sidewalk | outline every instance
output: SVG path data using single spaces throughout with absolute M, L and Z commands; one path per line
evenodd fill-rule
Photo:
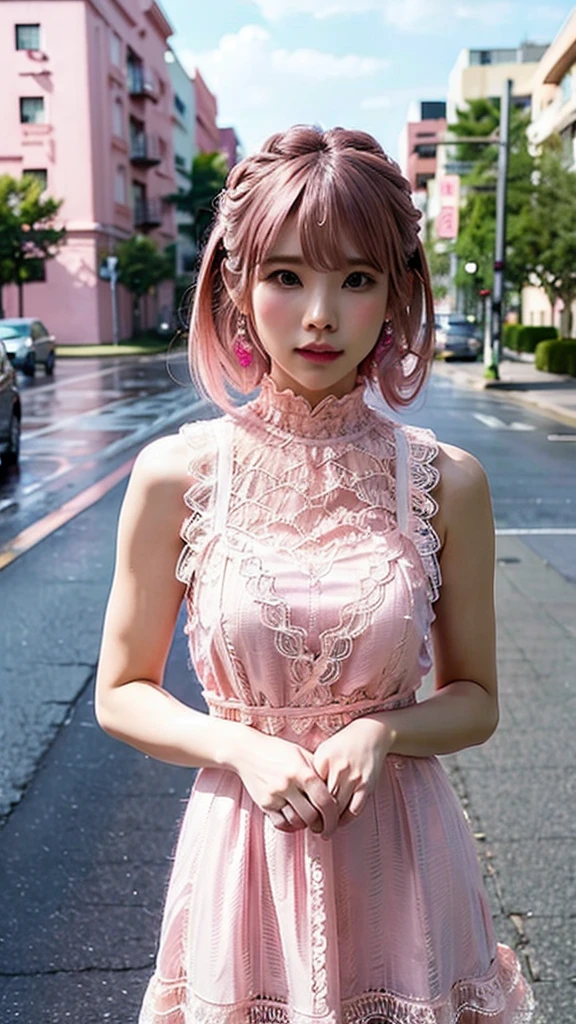
M 433 372 L 440 376 L 448 377 L 458 384 L 479 389 L 490 389 L 492 394 L 531 408 L 570 426 L 576 426 L 576 378 L 543 372 L 536 370 L 533 362 L 504 358 L 500 365 L 500 381 L 486 380 L 484 376 L 484 366 L 482 362 L 462 362 L 435 360 Z

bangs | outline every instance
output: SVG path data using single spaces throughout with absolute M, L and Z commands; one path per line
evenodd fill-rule
M 253 250 L 256 265 L 268 257 L 288 218 L 295 215 L 304 261 L 316 271 L 332 271 L 341 269 L 347 265 L 351 252 L 379 272 L 391 271 L 394 279 L 402 272 L 405 259 L 392 216 L 382 199 L 382 188 L 371 168 L 366 166 L 366 154 L 360 167 L 356 167 L 353 160 L 347 160 L 345 169 L 326 160 L 317 160 L 299 169 L 299 173 L 277 190 L 261 212 Z

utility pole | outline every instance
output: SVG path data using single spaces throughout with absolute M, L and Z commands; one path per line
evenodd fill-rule
M 113 344 L 117 346 L 119 339 L 118 315 L 117 300 L 117 270 L 118 258 L 114 256 L 108 256 L 106 261 L 111 287 L 112 316 L 113 336 Z
M 506 246 L 506 203 L 510 124 L 510 109 L 512 86 L 512 79 L 507 79 L 503 86 L 500 111 L 499 151 L 496 208 L 496 233 L 494 263 L 494 282 L 492 300 L 491 335 L 491 365 L 486 367 L 486 373 L 498 381 L 502 344 L 502 312 L 504 285 Z

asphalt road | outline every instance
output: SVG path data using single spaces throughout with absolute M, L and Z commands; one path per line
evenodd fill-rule
M 159 764 L 106 737 L 94 723 L 91 694 L 104 608 L 111 576 L 116 519 L 125 486 L 123 482 L 0 571 L 3 664 L 0 679 L 0 798 L 5 816 L 0 841 L 0 1024 L 97 1024 L 133 1024 L 152 965 L 162 905 L 178 824 L 193 777 L 191 772 Z M 443 380 L 434 381 L 423 405 L 402 418 L 435 429 L 441 439 L 469 449 L 485 464 L 491 481 L 497 525 L 506 544 L 501 572 L 514 595 L 514 568 L 528 548 L 539 556 L 523 559 L 537 581 L 544 558 L 549 564 L 559 594 L 572 593 L 576 572 L 576 447 L 547 439 L 567 430 L 550 420 L 484 394 L 462 390 Z M 0 516 L 1 540 L 58 507 L 71 491 L 93 482 L 132 454 L 131 433 L 141 425 L 137 418 L 120 438 L 107 435 L 55 481 L 41 486 L 42 500 L 9 507 Z M 501 843 L 507 826 L 497 799 L 508 769 L 493 764 L 489 806 L 472 768 L 461 791 L 477 830 L 488 824 Z M 188 664 L 180 619 L 167 671 L 167 686 L 196 707 L 202 707 L 198 686 Z M 159 383 L 162 367 L 145 366 L 146 379 L 155 381 L 155 414 L 144 423 L 155 433 L 169 432 L 176 405 L 170 388 Z M 558 771 L 575 770 L 569 746 L 560 744 L 554 752 Z M 564 1008 L 571 994 L 559 972 L 551 1005 Z M 540 645 L 559 651 L 560 639 L 540 629 Z M 573 735 L 574 701 L 566 700 L 563 725 Z M 551 803 L 546 781 L 539 775 L 535 798 Z M 570 1024 L 572 1018 L 557 1010 L 541 1024 Z M 179 389 L 183 421 L 195 403 Z M 13 480 L 0 489 L 0 501 L 23 485 Z M 522 889 L 519 882 L 512 903 L 521 919 Z M 120 439 L 126 447 L 109 455 L 101 452 Z M 61 435 L 71 440 L 81 428 L 79 420 Z M 562 912 L 556 882 L 554 890 L 556 921 Z M 538 963 L 538 934 L 533 933 L 533 963 Z M 530 718 L 522 722 L 523 735 L 530 742 Z M 136 379 L 124 365 L 117 379 Z M 546 901 L 546 878 L 542 878 L 538 895 Z M 453 769 L 455 781 L 464 776 L 458 764 Z M 32 437 L 23 452 L 33 458 Z M 513 885 L 503 870 L 505 886 Z

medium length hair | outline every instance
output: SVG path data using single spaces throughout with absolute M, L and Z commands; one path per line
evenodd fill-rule
M 251 296 L 258 265 L 266 258 L 288 217 L 295 215 L 304 259 L 314 270 L 335 271 L 346 265 L 346 247 L 352 244 L 365 261 L 389 276 L 388 315 L 392 323 L 392 345 L 375 347 L 359 368 L 359 372 L 375 381 L 387 403 L 394 408 L 410 405 L 426 381 L 434 351 L 433 302 L 429 273 L 419 233 L 420 212 L 413 205 L 409 183 L 374 138 L 367 133 L 336 128 L 326 131 L 314 127 L 298 125 L 270 137 L 259 152 L 244 159 L 231 170 L 218 202 L 218 212 L 201 260 L 190 327 L 189 348 L 191 372 L 200 391 L 225 410 L 232 408 L 228 388 L 247 394 L 256 388 L 271 366 L 255 330 Z M 246 334 L 255 351 L 251 366 L 241 367 L 233 349 L 240 311 L 246 315 Z

